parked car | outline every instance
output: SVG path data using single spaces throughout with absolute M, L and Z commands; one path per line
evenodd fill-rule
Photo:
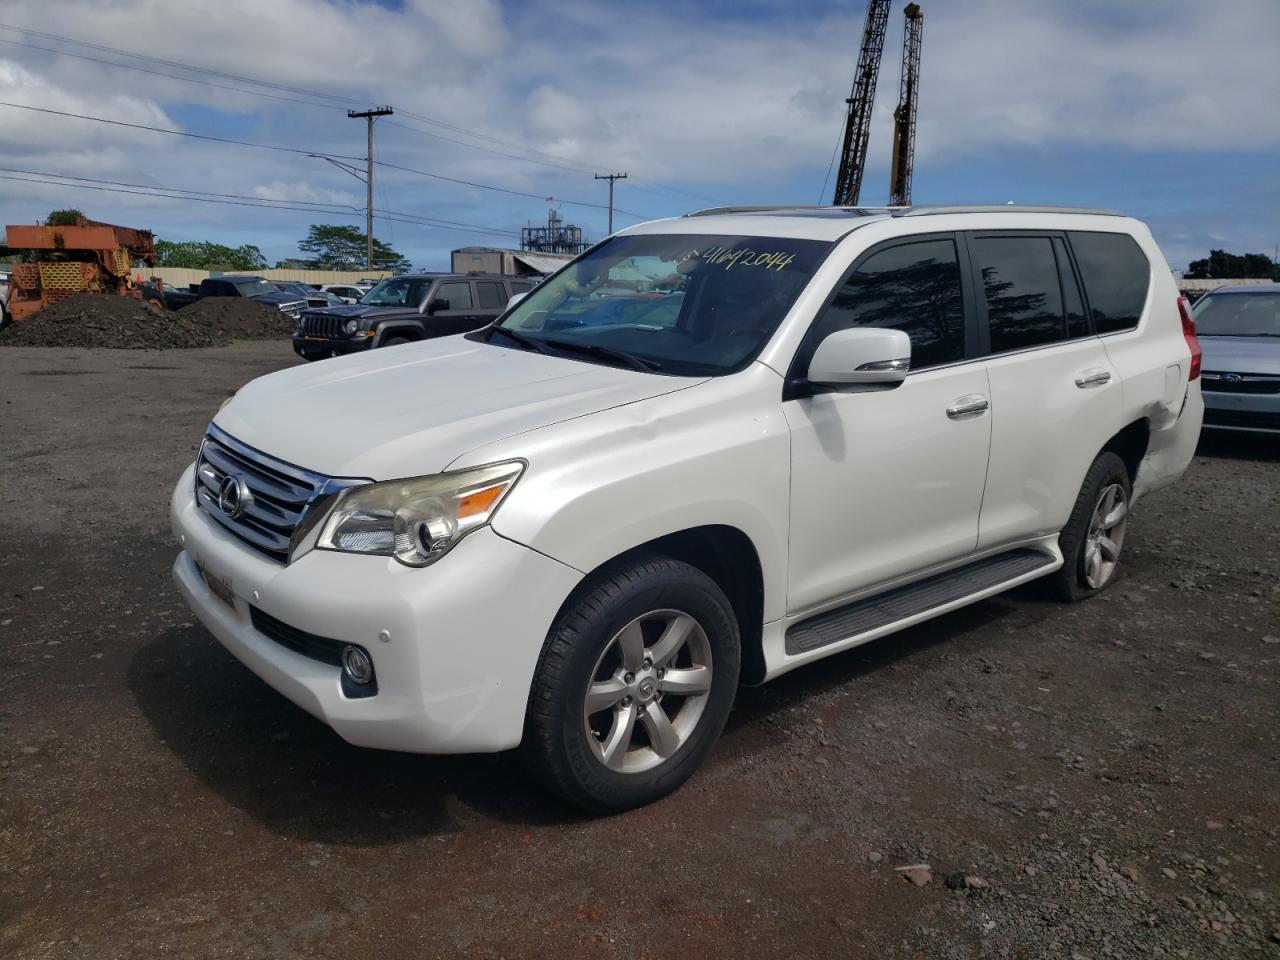
M 482 330 L 405 347 L 394 359 L 351 355 L 321 369 L 298 366 L 250 382 L 219 410 L 172 497 L 172 524 L 183 546 L 173 569 L 182 596 L 215 637 L 269 684 L 357 745 L 429 754 L 521 749 L 530 768 L 557 793 L 593 811 L 619 810 L 658 799 L 688 778 L 717 740 L 741 683 L 756 683 L 1041 577 L 1064 601 L 1087 599 L 1115 582 L 1132 510 L 1145 494 L 1178 480 L 1194 454 L 1203 413 L 1194 325 L 1147 227 L 1119 214 L 998 206 L 877 211 L 730 209 L 634 226 L 598 244 Z M 557 328 L 554 323 L 637 272 L 681 299 L 675 324 L 623 322 Z
M 304 312 L 293 341 L 296 354 L 311 360 L 471 331 L 488 324 L 500 315 L 512 295 L 533 289 L 531 283 L 497 275 L 415 274 L 383 280 L 356 304 Z
M 330 284 L 322 287 L 322 289 L 337 296 L 344 303 L 355 303 L 359 301 L 370 288 L 362 288 L 356 285 L 338 284 Z
M 367 291 L 372 289 L 382 281 L 368 278 L 363 278 L 356 281 L 354 285 Z
M 1204 427 L 1208 430 L 1280 434 L 1280 283 L 1221 286 L 1197 300 L 1193 313 L 1204 351 L 1202 380 L 1205 405 Z
M 9 324 L 10 318 L 8 307 L 10 276 L 7 272 L 0 272 L 0 330 Z
M 306 301 L 295 294 L 279 290 L 272 282 L 257 276 L 221 275 L 204 279 L 198 284 L 193 284 L 185 291 L 165 287 L 162 295 L 164 304 L 168 309 L 177 310 L 206 297 L 238 297 L 249 298 L 274 306 L 296 320 L 306 307 Z M 150 300 L 160 295 L 153 285 L 143 285 L 143 298 Z
M 271 280 L 273 284 L 282 291 L 303 299 L 308 307 L 319 308 L 340 305 L 344 302 L 338 297 L 324 290 L 299 281 L 293 281 Z

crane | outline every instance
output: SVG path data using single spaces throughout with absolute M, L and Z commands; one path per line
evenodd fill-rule
M 905 24 L 901 71 L 899 101 L 894 113 L 894 127 L 889 206 L 911 206 L 911 185 L 914 157 L 919 75 L 922 45 L 923 13 L 918 3 L 910 3 L 904 8 Z
M 833 206 L 857 206 L 866 158 L 872 110 L 890 8 L 890 0 L 869 0 L 861 47 L 851 95 L 847 100 L 848 110 L 843 139 L 841 156 L 832 203 Z

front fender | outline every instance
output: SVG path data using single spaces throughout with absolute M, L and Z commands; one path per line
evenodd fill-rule
M 783 617 L 785 606 L 790 467 L 790 434 L 781 410 L 781 378 L 766 366 L 756 364 L 741 373 L 540 429 L 474 450 L 453 464 L 453 468 L 517 457 L 527 460 L 528 469 L 494 519 L 495 531 L 585 573 L 641 544 L 683 530 L 710 525 L 731 526 L 746 535 L 757 550 L 764 582 L 764 620 Z

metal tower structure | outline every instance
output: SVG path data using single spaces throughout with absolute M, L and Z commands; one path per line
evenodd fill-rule
M 889 206 L 910 206 L 918 99 L 918 87 L 922 45 L 923 13 L 918 3 L 910 3 L 904 9 L 905 25 L 901 72 L 899 102 L 894 114 L 894 129 Z
M 890 0 L 869 0 L 860 52 L 851 94 L 847 101 L 848 111 L 844 133 L 841 156 L 832 202 L 833 206 L 857 206 L 867 151 L 872 110 L 890 8 Z

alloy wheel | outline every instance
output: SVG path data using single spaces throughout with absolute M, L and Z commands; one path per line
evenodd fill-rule
M 583 719 L 590 747 L 602 765 L 617 773 L 637 773 L 652 769 L 675 755 L 693 734 L 705 710 L 712 683 L 712 660 L 710 643 L 701 625 L 689 613 L 665 609 L 648 612 L 632 620 L 613 636 L 598 659 L 584 696 Z
M 1124 539 L 1128 513 L 1127 495 L 1123 486 L 1113 482 L 1102 489 L 1090 521 L 1089 529 L 1084 546 L 1084 578 L 1090 588 L 1096 590 L 1106 585 L 1114 576 Z

